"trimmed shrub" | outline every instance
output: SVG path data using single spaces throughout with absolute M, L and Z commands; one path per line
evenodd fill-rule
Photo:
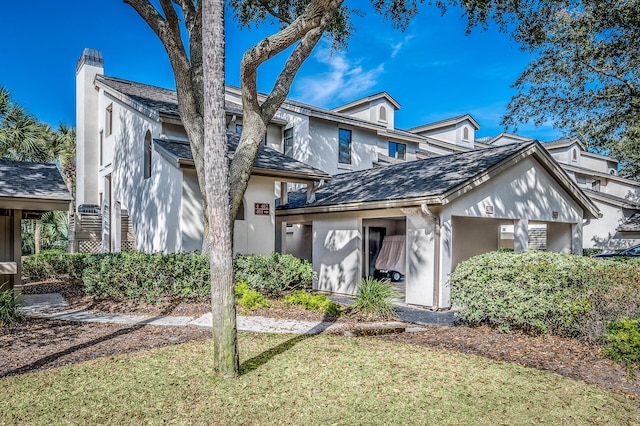
M 257 291 L 249 288 L 248 284 L 243 281 L 235 285 L 234 290 L 235 295 L 238 303 L 241 307 L 245 309 L 252 310 L 262 308 L 267 308 L 270 306 L 269 303 L 263 295 Z
M 84 288 L 87 293 L 97 298 L 113 298 L 158 303 L 165 297 L 173 297 L 186 298 L 206 295 L 210 294 L 209 269 L 209 261 L 207 256 L 195 253 L 171 254 L 148 254 L 140 252 L 121 252 L 89 257 L 86 261 L 87 265 L 83 274 Z
M 466 308 L 457 315 L 472 324 L 486 323 L 502 331 L 519 329 L 532 334 L 549 333 L 569 337 L 576 337 L 595 341 L 605 333 L 609 322 L 626 316 L 633 317 L 640 316 L 640 262 L 621 262 L 540 251 L 528 251 L 523 253 L 506 253 L 494 252 L 480 255 L 459 264 L 450 276 L 451 300 L 453 304 Z
M 361 280 L 357 285 L 357 292 L 352 305 L 355 311 L 368 315 L 381 316 L 392 316 L 394 313 L 392 308 L 394 300 L 397 296 L 397 292 L 389 280 L 383 280 L 368 277 Z
M 604 356 L 621 363 L 630 371 L 634 368 L 640 367 L 640 320 L 625 317 L 616 321 L 612 321 L 608 326 L 608 330 L 604 337 L 606 345 L 601 352 Z
M 17 310 L 18 306 L 13 290 L 6 291 L 0 292 L 0 326 L 10 326 L 23 319 L 24 315 Z
M 340 307 L 337 303 L 333 302 L 324 294 L 314 294 L 301 289 L 291 294 L 284 297 L 283 301 L 284 305 L 299 305 L 304 307 L 305 309 L 319 311 L 334 316 L 341 316 L 343 313 Z
M 57 279 L 68 277 L 73 280 L 77 280 L 81 279 L 83 271 L 86 266 L 87 259 L 101 256 L 100 254 L 78 253 L 69 253 L 57 251 L 49 251 L 23 257 L 22 262 L 22 275 L 33 280 L 40 280 L 52 278 Z
M 315 276 L 311 264 L 305 261 L 288 254 L 281 254 L 275 252 L 269 255 L 239 255 L 234 260 L 234 276 L 236 282 L 245 281 L 249 287 L 267 296 L 276 295 L 281 292 L 287 290 L 305 289 L 311 287 L 312 281 Z
M 592 248 L 584 248 L 583 251 L 583 256 L 590 257 L 596 254 L 602 253 L 603 251 L 602 249 Z

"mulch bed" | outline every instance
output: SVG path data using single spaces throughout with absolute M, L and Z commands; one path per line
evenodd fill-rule
M 12 328 L 0 328 L 0 377 L 25 373 L 83 361 L 90 359 L 190 341 L 211 338 L 211 329 L 190 326 L 184 327 L 165 327 L 146 325 L 125 325 L 71 322 L 39 319 L 30 319 Z M 515 363 L 534 368 L 553 372 L 599 386 L 635 399 L 640 399 L 640 379 L 630 377 L 622 366 L 601 358 L 598 347 L 584 344 L 578 341 L 551 336 L 533 337 L 518 333 L 503 334 L 486 327 L 447 326 L 442 328 L 433 326 L 422 332 L 393 334 L 376 337 L 392 341 L 427 346 L 483 356 L 496 360 Z M 23 286 L 23 293 L 61 293 L 73 309 L 86 309 L 105 312 L 118 312 L 143 315 L 178 315 L 199 316 L 211 310 L 209 297 L 187 302 L 168 301 L 160 306 L 107 301 L 96 302 L 83 293 L 80 286 L 59 281 L 50 281 Z M 354 324 L 369 320 L 351 313 L 341 318 L 330 318 L 320 313 L 287 307 L 276 303 L 272 308 L 255 311 L 250 314 L 273 317 L 314 321 L 320 320 L 345 322 Z

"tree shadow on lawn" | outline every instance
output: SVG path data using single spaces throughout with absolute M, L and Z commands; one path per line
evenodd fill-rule
M 243 362 L 240 367 L 240 375 L 248 374 L 264 365 L 277 356 L 289 350 L 302 341 L 312 338 L 323 332 L 336 322 L 336 317 L 326 314 L 325 315 L 319 324 L 308 330 L 305 334 L 301 334 L 289 339 L 282 343 Z
M 18 375 L 42 368 L 65 356 L 69 355 L 73 353 L 127 334 L 132 333 L 145 327 L 150 322 L 170 314 L 180 302 L 176 301 L 172 301 L 159 315 L 146 319 L 145 321 L 100 337 L 93 339 L 89 341 L 72 346 L 52 354 L 46 356 L 28 364 L 0 374 L 0 378 Z

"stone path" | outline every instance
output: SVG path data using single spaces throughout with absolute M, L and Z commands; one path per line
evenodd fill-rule
M 72 310 L 61 295 L 56 293 L 46 294 L 22 295 L 23 306 L 19 309 L 26 315 L 32 317 L 72 321 L 125 324 L 147 324 L 161 326 L 190 326 L 211 327 L 212 321 L 211 312 L 197 318 L 186 316 L 145 316 L 107 313 L 97 313 L 84 310 Z M 237 327 L 239 331 L 279 333 L 286 334 L 317 334 L 327 331 L 337 332 L 348 326 L 343 323 L 338 323 L 303 321 L 270 318 L 254 316 L 237 316 Z M 405 331 L 412 332 L 423 330 L 419 327 L 407 327 L 407 323 L 399 322 L 381 322 L 377 323 L 367 323 L 357 328 L 362 331 L 380 329 L 394 329 L 401 328 Z

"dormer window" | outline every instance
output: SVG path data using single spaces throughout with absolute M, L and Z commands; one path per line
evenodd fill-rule
M 572 151 L 572 160 L 573 162 L 577 162 L 578 160 L 578 151 L 575 147 Z
M 609 174 L 613 176 L 616 176 L 617 175 L 617 171 L 614 169 L 610 169 Z
M 380 106 L 379 109 L 379 121 L 384 122 L 388 121 L 387 120 L 387 112 L 385 107 L 384 106 Z
M 468 141 L 469 139 L 469 129 L 466 127 L 464 127 L 463 130 L 463 138 L 461 138 L 465 141 Z

